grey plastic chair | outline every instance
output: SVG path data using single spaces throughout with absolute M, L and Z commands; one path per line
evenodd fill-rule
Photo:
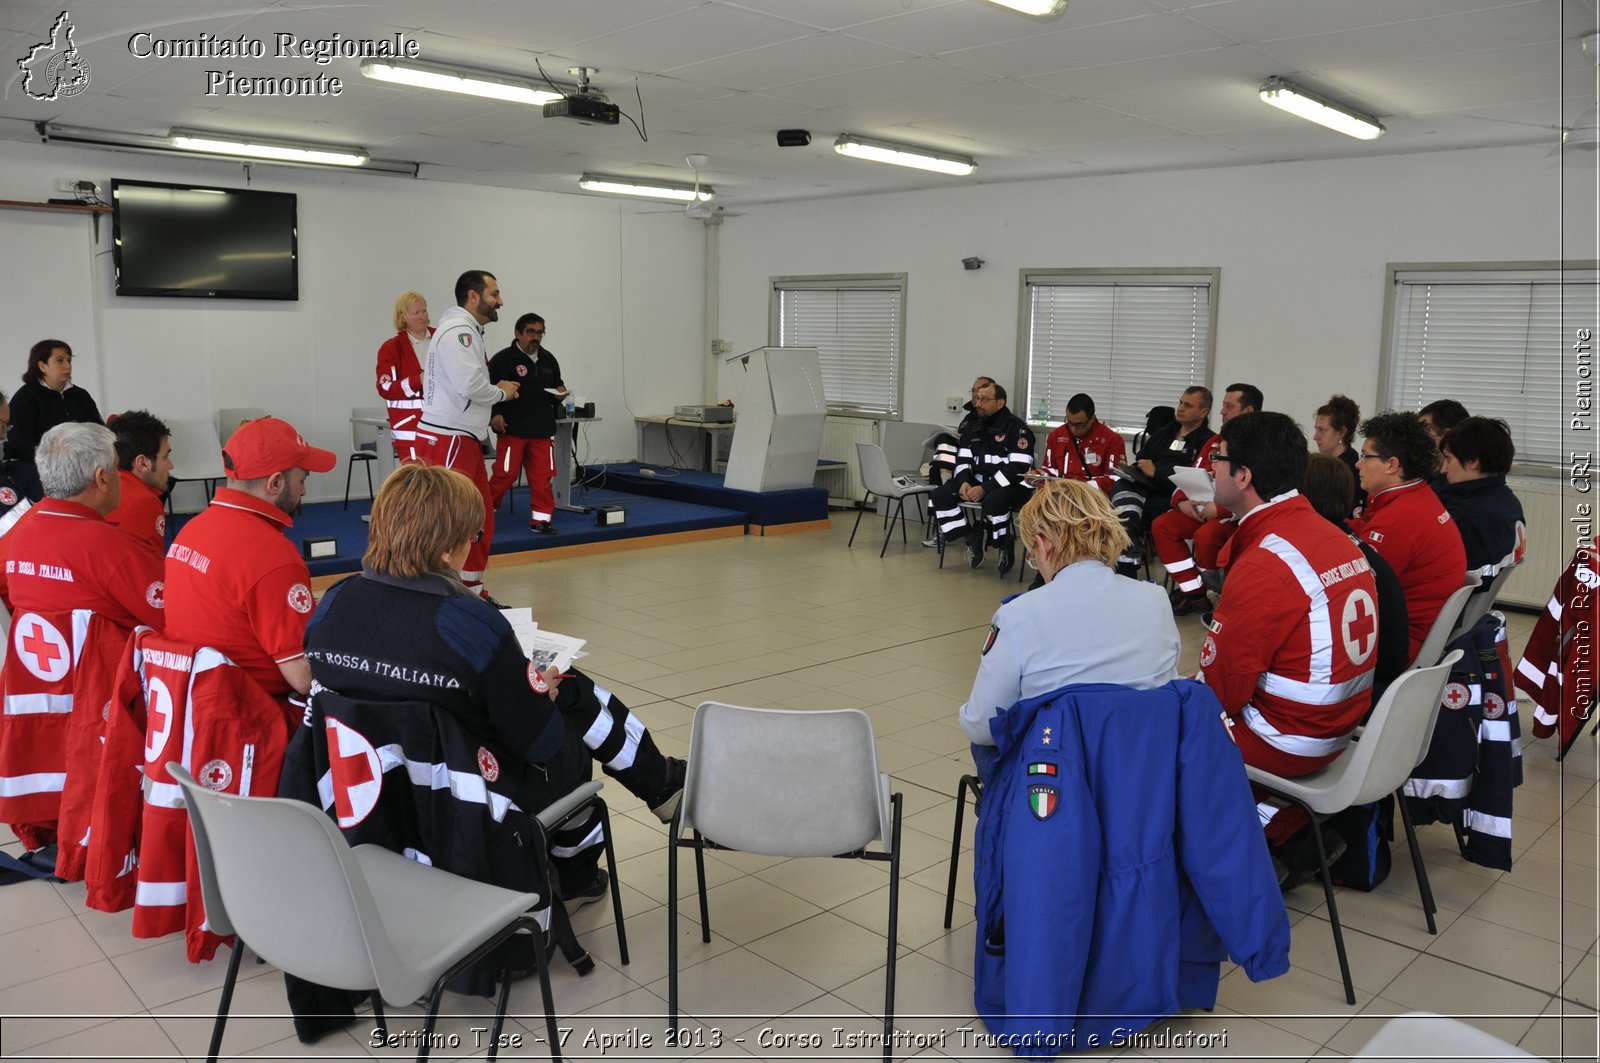
M 378 998 L 400 1007 L 427 997 L 427 1012 L 417 1060 L 426 1060 L 444 989 L 451 978 L 484 959 L 520 929 L 535 934 L 534 956 L 553 1059 L 559 1043 L 541 933 L 531 909 L 540 903 L 539 895 L 502 889 L 425 866 L 374 844 L 350 848 L 332 821 L 314 806 L 293 800 L 222 795 L 202 787 L 175 761 L 165 767 L 182 788 L 189 812 L 208 927 L 217 934 L 236 934 L 208 1054 L 209 1063 L 217 1059 L 245 942 L 263 959 L 300 978 L 337 989 L 374 992 L 375 1020 L 384 1026 Z M 512 980 L 508 972 L 502 978 L 487 1058 L 495 1059 Z
M 1400 789 L 1414 767 L 1452 666 L 1462 657 L 1460 651 L 1454 651 L 1432 668 L 1407 670 L 1392 683 L 1372 712 L 1359 741 L 1351 743 L 1340 757 L 1312 774 L 1290 779 L 1247 765 L 1250 781 L 1304 809 L 1309 817 L 1347 1002 L 1353 1006 L 1356 1000 L 1335 900 L 1321 821 L 1352 806 L 1374 802 Z M 1413 826 L 1402 801 L 1401 810 L 1425 911 L 1431 904 L 1431 895 Z
M 1501 590 L 1517 566 L 1507 558 L 1485 589 L 1469 597 L 1455 625 L 1446 641 L 1446 645 L 1473 627 L 1492 607 Z
M 1447 598 L 1411 664 L 1412 668 L 1433 667 L 1455 636 L 1453 633 L 1469 599 L 1480 583 L 1476 574 L 1468 574 L 1466 583 Z
M 218 408 L 215 417 L 215 421 L 219 448 L 225 445 L 236 429 L 244 422 L 272 416 L 270 412 L 262 408 Z
M 384 430 L 378 426 L 369 422 L 386 418 L 387 414 L 384 407 L 355 407 L 350 411 L 351 445 L 347 461 L 347 476 L 343 506 L 347 511 L 354 468 L 359 462 L 365 473 L 369 490 L 369 499 L 374 497 L 371 467 L 378 459 L 383 440 Z
M 904 486 L 895 482 L 882 447 L 868 443 L 856 443 L 859 471 L 865 488 L 870 495 L 895 503 L 893 514 L 886 514 L 886 533 L 880 552 L 880 558 L 884 556 L 892 534 L 895 518 L 899 519 L 903 541 L 906 542 L 906 523 L 903 504 L 907 498 L 930 494 L 933 489 L 931 485 L 914 483 Z M 851 547 L 865 509 L 863 501 L 846 548 Z
M 747 708 L 710 701 L 700 704 L 693 719 L 683 800 L 668 834 L 668 928 L 669 1028 L 676 1029 L 678 1012 L 678 940 L 676 930 L 678 887 L 678 849 L 686 844 L 695 850 L 702 942 L 711 942 L 704 864 L 704 849 L 728 849 L 782 857 L 848 857 L 889 862 L 889 882 L 883 1060 L 891 1059 L 896 965 L 902 794 L 891 792 L 889 775 L 879 772 L 871 721 L 858 709 L 807 711 Z M 881 842 L 883 851 L 867 851 L 872 842 Z
M 1425 1059 L 1446 1060 L 1511 1060 L 1540 1058 L 1469 1024 L 1433 1013 L 1418 1011 L 1395 1016 L 1387 1021 L 1351 1059 L 1372 1063 L 1398 1063 Z

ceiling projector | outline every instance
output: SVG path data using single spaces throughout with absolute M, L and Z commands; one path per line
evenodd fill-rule
M 570 118 L 588 124 L 619 125 L 621 113 L 616 105 L 596 96 L 574 94 L 543 104 L 543 116 L 547 118 L 554 117 Z

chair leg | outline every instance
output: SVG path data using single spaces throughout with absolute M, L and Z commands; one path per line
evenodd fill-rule
M 424 1063 L 429 1058 L 432 1041 L 444 990 L 444 982 L 442 978 L 434 987 L 430 994 L 423 1029 L 421 1034 L 417 1058 L 417 1063 Z
M 712 941 L 709 927 L 709 914 L 704 859 L 704 839 L 697 829 L 694 833 L 695 857 L 702 935 L 702 942 L 708 944 Z
M 857 511 L 857 515 L 850 538 L 847 542 L 847 549 L 853 547 L 853 541 L 858 530 L 865 510 L 866 497 L 858 504 Z M 866 498 L 872 497 L 869 491 Z
M 497 1057 L 500 1035 L 502 1031 L 508 1006 L 512 979 L 509 972 L 503 972 L 501 980 L 500 990 L 497 998 L 495 1014 L 490 1033 L 487 1055 L 487 1059 L 493 1062 Z M 536 945 L 533 951 L 538 958 L 536 962 L 542 962 L 541 949 Z M 551 1048 L 552 1053 L 558 1052 L 558 1044 L 552 1041 Z
M 1437 934 L 1435 915 L 1437 910 L 1413 822 L 1409 812 L 1403 792 L 1397 791 L 1395 796 L 1403 826 L 1405 830 L 1429 933 Z
M 344 498 L 343 509 L 348 510 L 349 495 L 354 465 L 354 459 L 347 460 L 347 477 Z
M 381 994 L 378 990 L 374 990 L 371 995 L 372 1010 L 374 1030 L 378 1035 L 380 1039 L 387 1039 L 387 1022 Z
M 232 945 L 225 981 L 223 986 L 208 1052 L 208 1063 L 216 1063 L 230 1007 L 244 945 L 242 941 L 236 936 Z
M 961 831 L 963 826 L 967 791 L 979 792 L 980 783 L 976 775 L 965 775 L 959 780 L 952 836 L 950 866 L 943 926 L 946 930 L 951 929 L 954 899 L 958 876 Z
M 603 841 L 610 881 L 610 889 L 614 916 L 616 923 L 620 962 L 624 967 L 630 963 L 624 924 L 624 915 L 620 898 L 616 861 L 610 823 L 608 805 L 601 799 L 595 796 L 594 801 L 597 807 L 604 835 Z
M 676 933 L 678 882 L 678 848 L 679 819 L 676 815 L 669 829 L 668 848 L 668 987 L 669 1029 L 676 1029 L 678 1013 L 678 945 Z
M 890 862 L 890 887 L 887 932 L 887 954 L 884 1019 L 883 1063 L 890 1063 L 892 1056 L 897 948 L 898 902 L 899 898 L 902 806 L 902 795 L 894 792 L 891 796 L 893 816 Z
M 1325 893 L 1336 950 L 1340 965 L 1347 1004 L 1354 1005 L 1356 1000 L 1340 923 L 1338 916 L 1327 855 L 1320 823 L 1316 815 L 1307 809 L 1319 862 L 1319 869 Z
M 904 501 L 903 497 L 897 500 L 897 506 L 894 512 L 890 514 L 886 527 L 885 536 L 880 551 L 880 560 L 885 556 L 887 545 L 892 536 L 896 516 L 898 516 L 902 532 L 903 543 L 907 542 L 903 509 Z
M 375 493 L 371 474 L 372 468 L 372 460 L 363 461 L 363 466 L 369 489 L 369 500 L 375 499 Z

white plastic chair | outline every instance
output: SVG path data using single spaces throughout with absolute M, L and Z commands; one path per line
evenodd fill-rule
M 1359 741 L 1351 743 L 1340 757 L 1314 773 L 1291 779 L 1246 765 L 1251 782 L 1303 808 L 1309 816 L 1347 1001 L 1352 1006 L 1356 1001 L 1333 890 L 1321 821 L 1352 806 L 1374 802 L 1399 790 L 1414 768 L 1452 666 L 1460 659 L 1460 651 L 1453 651 L 1435 667 L 1406 671 L 1388 687 L 1369 719 Z M 1425 911 L 1432 902 L 1412 823 L 1402 806 L 1402 813 Z
M 882 446 L 868 443 L 856 443 L 858 466 L 863 483 L 869 495 L 895 502 L 895 511 L 886 514 L 886 533 L 880 552 L 880 559 L 884 556 L 893 529 L 895 518 L 899 519 L 903 541 L 907 541 L 904 503 L 907 498 L 930 494 L 934 487 L 924 483 L 899 484 L 895 482 Z M 865 509 L 863 501 L 846 548 L 851 547 Z
M 1517 565 L 1508 559 L 1502 562 L 1501 566 L 1486 588 L 1470 596 L 1462 609 L 1459 617 L 1446 642 L 1447 645 L 1473 627 L 1492 607 L 1501 590 Z
M 212 496 L 215 484 L 225 478 L 216 426 L 200 419 L 174 419 L 167 421 L 173 466 L 169 479 L 175 487 L 168 494 L 167 505 L 170 512 L 177 483 L 195 481 L 202 482 L 208 502 Z
M 702 942 L 711 942 L 703 850 L 721 848 L 784 857 L 849 857 L 889 862 L 889 882 L 883 1060 L 891 1059 L 897 942 L 902 795 L 890 792 L 890 776 L 879 771 L 870 719 L 858 709 L 807 711 L 747 708 L 710 701 L 700 704 L 693 719 L 683 800 L 668 834 L 668 928 L 669 1028 L 676 1028 L 678 1012 L 678 939 L 676 931 L 678 887 L 678 849 L 685 844 L 695 849 Z M 867 851 L 872 842 L 881 842 L 884 851 Z
M 1411 664 L 1412 668 L 1432 667 L 1439 659 L 1455 636 L 1453 633 L 1469 599 L 1480 583 L 1476 574 L 1468 574 L 1466 583 L 1455 591 L 1446 599 Z
M 219 934 L 236 934 L 208 1053 L 208 1063 L 216 1062 L 245 942 L 263 959 L 302 979 L 338 989 L 374 992 L 377 1027 L 384 1028 L 378 997 L 397 1007 L 427 998 L 427 1012 L 417 1060 L 427 1060 L 445 984 L 456 975 L 484 959 L 520 929 L 536 935 L 533 949 L 553 1058 L 559 1059 L 559 1043 L 541 933 L 530 910 L 541 902 L 538 895 L 502 889 L 423 865 L 375 844 L 350 848 L 332 821 L 314 806 L 294 800 L 222 795 L 201 786 L 175 761 L 165 768 L 183 789 L 190 816 L 208 928 Z M 513 979 L 503 972 L 487 1057 L 495 1059 Z
M 216 430 L 219 447 L 224 446 L 237 428 L 244 422 L 271 416 L 268 410 L 260 408 L 219 408 L 216 413 Z
M 1515 1060 L 1540 1058 L 1469 1024 L 1429 1012 L 1418 1011 L 1395 1016 L 1387 1021 L 1351 1059 L 1372 1063 L 1400 1063 L 1426 1059 L 1443 1060 Z
M 369 499 L 375 497 L 371 471 L 373 462 L 377 460 L 383 436 L 383 429 L 369 422 L 385 418 L 387 412 L 381 407 L 355 407 L 350 411 L 351 445 L 347 461 L 347 477 L 344 496 L 343 509 L 348 510 L 351 481 L 354 469 L 359 461 L 364 469 L 369 489 Z

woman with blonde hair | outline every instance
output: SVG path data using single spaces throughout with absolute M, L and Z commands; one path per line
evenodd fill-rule
M 592 775 L 591 758 L 668 822 L 682 790 L 684 762 L 662 757 L 647 729 L 619 699 L 574 668 L 566 675 L 536 669 L 525 655 L 508 620 L 460 582 L 459 570 L 475 537 L 481 533 L 482 495 L 464 474 L 439 466 L 403 465 L 387 478 L 375 498 L 363 571 L 329 588 L 308 626 L 305 646 L 315 683 L 325 691 L 366 703 L 425 703 L 452 717 L 478 748 L 478 771 L 491 788 L 533 813 L 562 796 Z M 597 838 L 588 830 L 569 847 L 556 838 L 552 851 L 583 850 L 556 860 L 558 893 L 572 906 L 602 896 L 607 876 L 597 868 Z M 392 738 L 368 733 L 367 740 L 379 747 Z
M 422 370 L 434 329 L 430 326 L 426 300 L 420 293 L 408 290 L 399 295 L 394 305 L 393 322 L 396 334 L 381 345 L 377 354 L 376 377 L 377 390 L 386 403 L 392 439 L 397 461 L 404 463 L 417 461 L 414 444 L 416 424 L 423 404 Z
M 1002 605 L 993 616 L 971 695 L 960 711 L 960 723 L 973 745 L 981 773 L 986 775 L 994 744 L 989 721 L 1021 700 L 1077 683 L 1106 683 L 1151 690 L 1177 677 L 1179 637 L 1168 599 L 1159 587 L 1116 574 L 1115 567 L 1128 538 L 1104 493 L 1091 484 L 1067 480 L 1045 480 L 1019 514 L 1018 532 L 1045 584 Z

